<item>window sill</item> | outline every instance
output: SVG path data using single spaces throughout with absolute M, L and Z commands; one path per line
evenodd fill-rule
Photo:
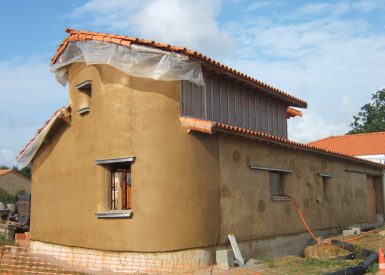
M 95 213 L 95 216 L 99 219 L 109 219 L 128 218 L 132 218 L 133 213 L 132 210 L 112 210 L 110 211 Z
M 289 202 L 291 201 L 290 198 L 289 198 L 285 196 L 271 196 L 270 199 L 271 201 L 278 202 Z
M 77 112 L 81 115 L 82 115 L 86 114 L 90 112 L 90 108 L 88 107 L 83 107 L 79 109 L 78 110 Z

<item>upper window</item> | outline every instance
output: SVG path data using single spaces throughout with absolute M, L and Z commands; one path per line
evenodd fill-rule
M 90 80 L 86 80 L 76 85 L 76 87 L 79 93 L 79 103 L 77 112 L 82 115 L 88 113 L 90 110 L 91 102 L 91 98 L 92 84 Z

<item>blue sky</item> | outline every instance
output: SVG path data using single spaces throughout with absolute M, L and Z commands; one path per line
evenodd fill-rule
M 46 1 L 10 1 L 1 3 L 0 20 L 3 26 L 0 50 L 0 164 L 14 165 L 17 153 L 57 108 L 67 105 L 67 88 L 60 86 L 49 71 L 49 61 L 59 44 L 65 37 L 64 29 L 68 27 L 135 36 L 195 49 L 226 64 L 307 101 L 309 105 L 302 118 L 289 119 L 289 138 L 304 142 L 332 135 L 344 134 L 349 128 L 352 116 L 369 100 L 372 93 L 385 86 L 385 0 L 317 1 L 296 1 L 196 0 L 192 1 L 182 0 L 84 0 Z

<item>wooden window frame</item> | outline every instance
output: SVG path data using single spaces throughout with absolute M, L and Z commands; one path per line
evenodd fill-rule
M 109 179 L 107 184 L 109 184 L 108 191 L 109 208 L 107 211 L 95 213 L 97 218 L 131 218 L 133 214 L 132 209 L 131 189 L 132 184 L 131 179 L 132 169 L 132 165 L 135 161 L 135 157 L 129 156 L 130 157 L 116 158 L 104 159 L 100 159 L 95 161 L 96 164 L 105 167 L 109 172 Z M 116 203 L 117 200 L 115 191 L 117 187 L 116 176 L 117 172 L 122 173 L 123 182 L 119 183 L 120 187 L 125 190 L 123 191 L 124 197 L 120 192 L 121 201 L 125 202 L 118 207 Z
M 131 165 L 121 166 L 123 165 L 111 166 L 110 193 L 110 210 L 131 210 L 132 199 L 131 198 Z M 116 173 L 122 173 L 123 182 L 119 183 L 117 180 L 117 176 Z M 120 192 L 116 192 L 116 190 L 120 190 Z M 120 201 L 119 199 L 120 196 Z

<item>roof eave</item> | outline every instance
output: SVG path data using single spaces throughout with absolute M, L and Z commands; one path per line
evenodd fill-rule
M 336 152 L 328 151 L 312 146 L 301 147 L 298 143 L 289 140 L 285 140 L 288 142 L 283 142 L 279 140 L 275 140 L 271 138 L 266 135 L 266 137 L 260 136 L 251 135 L 246 133 L 241 133 L 239 132 L 235 133 L 231 130 L 224 129 L 215 125 L 214 124 L 212 131 L 215 132 L 221 132 L 227 134 L 234 135 L 256 140 L 263 142 L 280 146 L 293 149 L 298 151 L 311 152 L 319 155 L 335 157 L 336 158 L 355 162 L 380 169 L 385 169 L 385 165 L 366 160 L 353 156 L 344 155 Z

